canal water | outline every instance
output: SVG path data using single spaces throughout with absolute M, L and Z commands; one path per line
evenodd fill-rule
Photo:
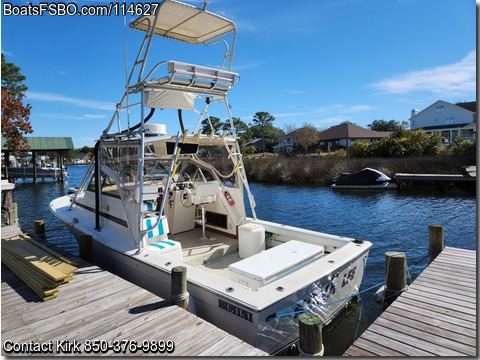
M 407 192 L 389 191 L 334 191 L 327 187 L 296 187 L 256 184 L 250 184 L 256 203 L 257 217 L 261 219 L 333 234 L 367 240 L 373 243 L 364 276 L 362 301 L 348 309 L 338 320 L 324 329 L 323 340 L 326 355 L 340 356 L 366 328 L 377 318 L 381 311 L 380 306 L 373 301 L 373 295 L 385 279 L 384 253 L 388 251 L 402 251 L 406 254 L 409 271 L 412 280 L 424 269 L 428 262 L 428 224 L 444 225 L 444 246 L 476 250 L 476 198 L 474 194 L 452 189 L 440 194 L 434 189 L 411 190 Z M 73 237 L 49 212 L 48 205 L 51 200 L 67 193 L 69 187 L 74 187 L 79 185 L 87 166 L 69 166 L 69 176 L 63 184 L 51 180 L 41 181 L 34 185 L 31 180 L 17 180 L 13 197 L 18 206 L 20 225 L 27 231 L 33 227 L 33 220 L 44 219 L 47 229 L 63 228 L 46 233 L 49 241 L 73 253 L 78 255 L 78 247 Z

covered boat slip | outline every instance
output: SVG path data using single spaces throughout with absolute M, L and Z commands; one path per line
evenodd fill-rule
M 35 183 L 37 178 L 50 178 L 59 179 L 59 181 L 63 181 L 65 175 L 67 175 L 62 166 L 64 153 L 74 149 L 73 141 L 71 137 L 33 137 L 27 136 L 26 138 L 32 154 L 32 159 L 31 164 L 36 164 L 38 155 L 43 153 L 56 152 L 58 157 L 58 161 L 59 167 L 44 167 L 34 166 L 28 167 L 16 166 L 12 166 L 10 159 L 10 155 L 13 151 L 6 146 L 7 139 L 4 137 L 1 138 L 1 150 L 5 155 L 5 160 L 2 166 L 2 175 L 8 178 L 32 178 Z

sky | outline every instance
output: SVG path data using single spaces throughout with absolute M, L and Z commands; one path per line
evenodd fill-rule
M 276 117 L 272 125 L 285 131 L 309 124 L 320 130 L 349 121 L 365 128 L 375 120 L 394 120 L 400 122 L 408 120 L 412 109 L 423 110 L 439 99 L 453 103 L 476 101 L 476 4 L 473 0 L 210 0 L 207 9 L 235 21 L 238 32 L 232 68 L 242 78 L 229 94 L 232 115 L 251 125 L 255 112 L 265 111 Z M 75 147 L 93 146 L 108 124 L 125 90 L 126 61 L 129 72 L 143 39 L 143 33 L 124 27 L 137 16 L 109 16 L 9 15 L 2 0 L 1 33 L 1 50 L 7 61 L 20 67 L 28 89 L 24 102 L 32 106 L 30 121 L 34 131 L 31 136 L 71 136 Z M 172 59 L 214 67 L 220 60 L 214 50 L 211 54 L 167 39 L 159 39 L 153 53 L 156 62 Z M 78 5 L 105 5 L 107 1 L 69 0 Z M 9 0 L 12 5 L 38 5 L 40 1 Z M 201 8 L 203 0 L 184 1 Z

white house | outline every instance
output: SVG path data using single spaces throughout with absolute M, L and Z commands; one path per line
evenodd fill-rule
M 476 130 L 476 102 L 470 102 L 453 104 L 445 101 L 439 100 L 420 112 L 414 108 L 411 112 L 410 125 L 410 129 L 414 130 L 422 128 L 425 132 L 430 133 L 439 132 L 444 139 L 444 143 L 449 143 L 454 140 L 460 130 L 463 139 L 468 140 L 475 140 Z

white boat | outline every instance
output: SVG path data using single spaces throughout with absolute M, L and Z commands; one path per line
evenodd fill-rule
M 127 88 L 111 120 L 95 146 L 95 159 L 75 193 L 53 200 L 50 204 L 51 212 L 66 224 L 75 236 L 90 235 L 93 240 L 93 262 L 169 300 L 171 269 L 183 265 L 187 270 L 189 309 L 204 319 L 257 347 L 273 354 L 298 338 L 298 316 L 300 312 L 311 311 L 319 315 L 327 325 L 359 290 L 371 243 L 353 239 L 261 220 L 256 216 L 254 199 L 248 183 L 227 96 L 239 79 L 239 75 L 231 70 L 237 29 L 233 22 L 209 11 L 169 0 L 158 5 L 156 16 L 144 15 L 130 24 L 132 28 L 147 32 L 130 75 Z M 147 58 L 154 35 L 196 45 L 208 45 L 210 51 L 223 49 L 220 69 L 174 61 L 154 62 L 150 71 L 146 70 Z M 231 129 L 216 135 L 213 130 L 201 132 L 202 123 L 207 125 L 214 110 L 227 119 Z M 168 135 L 164 121 L 178 114 L 180 130 Z M 196 114 L 190 130 L 186 128 L 186 109 Z M 137 124 L 121 131 L 119 118 L 127 125 L 135 115 Z M 146 124 L 154 111 L 160 120 L 154 125 Z M 247 217 L 247 206 L 252 214 Z
M 28 166 L 8 167 L 6 173 L 4 168 L 2 169 L 2 173 L 10 178 L 33 178 L 34 176 L 38 178 L 50 178 L 57 179 L 61 177 L 61 173 L 63 170 L 63 177 L 67 177 L 68 173 L 64 167 L 60 168 L 56 166 L 48 166 L 36 167 L 35 172 L 33 167 L 31 164 Z

